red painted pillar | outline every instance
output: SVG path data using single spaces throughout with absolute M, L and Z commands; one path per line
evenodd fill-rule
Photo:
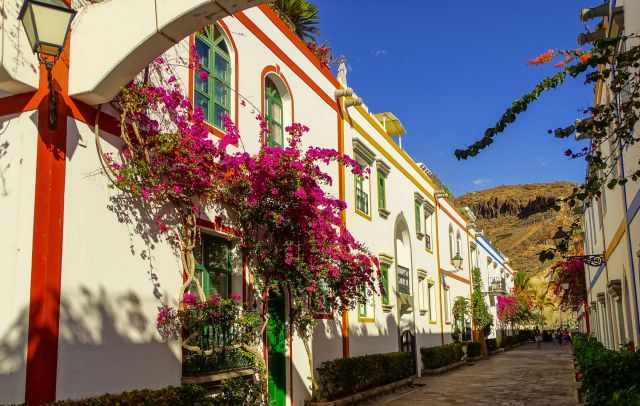
M 53 87 L 58 95 L 57 129 L 49 129 L 49 106 L 50 94 L 43 98 L 38 108 L 38 132 L 32 250 L 32 259 L 26 375 L 25 401 L 30 405 L 37 405 L 55 400 L 57 366 L 61 280 L 66 154 L 67 119 L 68 109 L 62 96 L 67 94 L 68 89 L 69 55 L 69 37 L 62 54 L 53 67 L 52 74 Z M 45 69 L 41 66 L 39 92 L 47 93 L 49 86 Z

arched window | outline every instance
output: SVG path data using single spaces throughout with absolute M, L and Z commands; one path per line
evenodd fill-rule
M 195 45 L 199 60 L 199 68 L 194 73 L 194 105 L 203 108 L 206 121 L 219 129 L 223 130 L 223 115 L 230 114 L 231 106 L 231 69 L 229 48 L 221 29 L 216 24 L 206 27 L 196 34 Z
M 456 237 L 456 254 L 461 256 L 461 236 L 459 231 L 458 230 Z
M 283 126 L 283 103 L 281 94 L 277 87 L 271 78 L 267 77 L 265 80 L 265 118 L 267 122 L 269 130 L 268 143 L 269 146 L 277 145 L 284 146 Z
M 451 260 L 454 256 L 453 249 L 453 235 L 454 233 L 452 225 L 450 225 L 449 228 L 449 235 L 448 233 L 449 239 L 449 246 L 450 258 Z

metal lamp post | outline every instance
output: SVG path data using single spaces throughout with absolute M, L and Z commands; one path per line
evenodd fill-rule
M 45 65 L 50 94 L 49 103 L 49 129 L 55 129 L 57 125 L 57 99 L 55 89 L 53 89 L 51 72 L 53 65 L 62 52 L 68 35 L 71 22 L 77 12 L 60 0 L 25 0 L 18 17 L 21 21 L 33 52 L 38 54 L 40 62 Z
M 452 266 L 453 265 L 456 270 L 460 270 L 462 267 L 463 258 L 461 257 L 459 253 L 455 253 L 457 254 L 451 259 Z

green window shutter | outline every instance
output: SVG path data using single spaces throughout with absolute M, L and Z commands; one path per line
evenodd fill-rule
M 208 297 L 217 294 L 223 297 L 229 297 L 231 292 L 231 273 L 232 269 L 231 252 L 231 248 L 228 241 L 213 236 L 205 233 L 201 233 L 200 243 L 194 251 L 195 258 L 197 263 L 196 267 L 204 292 Z
M 194 105 L 203 109 L 206 121 L 219 129 L 223 130 L 223 116 L 230 113 L 231 100 L 231 68 L 229 51 L 225 39 L 217 25 L 212 25 L 205 28 L 196 34 L 195 46 L 199 57 L 200 70 L 194 71 Z M 207 73 L 201 78 L 201 71 Z
M 282 100 L 281 96 L 272 80 L 266 77 L 265 90 L 265 96 L 266 120 L 269 128 L 268 145 L 271 146 L 284 146 L 283 120 L 283 113 Z
M 382 285 L 384 289 L 384 293 L 382 297 L 382 304 L 387 305 L 389 305 L 389 276 L 388 278 L 389 265 L 385 263 L 381 264 L 381 273 Z
M 417 233 L 421 233 L 421 215 L 420 217 L 421 206 L 420 202 L 416 201 L 414 202 L 415 212 L 415 219 L 416 231 Z
M 365 214 L 369 214 L 369 199 L 368 194 L 364 186 L 364 177 L 360 175 L 355 175 L 355 189 L 356 205 L 356 209 Z
M 386 209 L 386 180 L 384 176 L 384 175 L 379 172 L 377 173 L 378 195 L 378 207 L 381 209 Z

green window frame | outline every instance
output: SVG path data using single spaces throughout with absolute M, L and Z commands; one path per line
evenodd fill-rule
M 365 302 L 358 305 L 358 316 L 360 320 L 366 321 L 370 321 L 374 319 L 373 295 L 371 295 L 368 288 L 366 284 L 363 284 L 361 288 L 365 297 Z
M 230 114 L 231 106 L 231 66 L 229 50 L 227 43 L 221 29 L 216 25 L 209 25 L 195 35 L 195 46 L 199 59 L 199 69 L 194 71 L 194 107 L 202 107 L 206 121 L 220 130 L 224 130 L 223 115 Z M 201 71 L 206 72 L 206 77 L 201 77 Z
M 386 179 L 385 175 L 378 171 L 377 176 L 378 199 L 378 205 L 379 209 L 386 209 L 387 207 L 386 196 Z
M 365 188 L 365 180 L 364 176 L 360 175 L 355 175 L 355 202 L 356 210 L 366 215 L 369 215 L 369 196 L 368 189 Z
M 196 275 L 199 279 L 206 296 L 210 297 L 216 294 L 224 298 L 229 298 L 231 293 L 231 279 L 232 267 L 231 246 L 229 241 L 201 231 L 199 244 L 194 248 L 194 255 L 196 262 Z
M 389 279 L 389 274 L 388 276 L 390 265 L 386 263 L 380 263 L 381 277 L 381 283 L 384 289 L 384 293 L 381 300 L 383 305 L 389 305 L 390 300 Z
M 416 233 L 420 234 L 422 233 L 421 220 L 421 211 L 422 203 L 415 199 L 414 204 L 414 211 L 415 219 Z
M 268 76 L 265 80 L 265 118 L 269 128 L 268 143 L 269 146 L 284 146 L 283 120 L 283 107 L 282 98 L 275 84 Z

